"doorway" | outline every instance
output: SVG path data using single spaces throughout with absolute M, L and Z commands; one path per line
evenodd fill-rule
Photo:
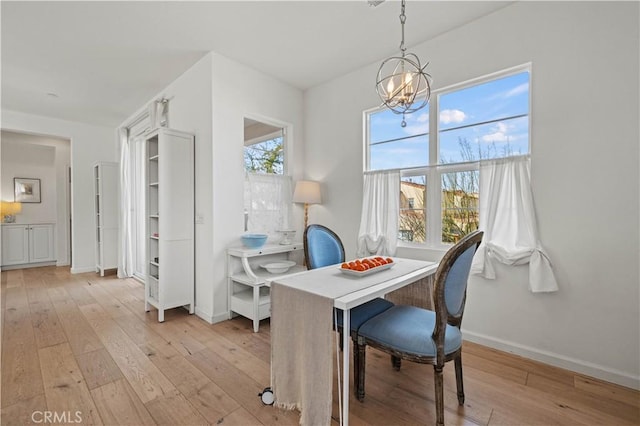
M 57 267 L 71 265 L 71 199 L 72 189 L 70 181 L 71 140 L 54 136 L 32 134 L 2 129 L 1 134 L 1 181 L 0 196 L 3 201 L 14 201 L 14 178 L 31 178 L 40 180 L 40 202 L 32 203 L 22 203 L 20 213 L 16 215 L 16 224 L 44 223 L 54 223 L 54 248 Z

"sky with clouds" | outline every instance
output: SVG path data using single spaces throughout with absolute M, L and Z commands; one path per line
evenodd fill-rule
M 468 160 L 461 154 L 460 140 L 467 141 L 476 157 L 489 158 L 529 153 L 529 135 L 529 72 L 520 73 L 452 92 L 439 94 L 440 162 L 458 162 Z M 382 169 L 416 167 L 429 164 L 428 152 L 430 104 L 421 110 L 406 116 L 407 127 L 401 127 L 402 116 L 385 109 L 370 116 L 370 136 L 372 144 L 370 148 L 371 162 L 370 168 L 376 170 Z M 407 138 L 402 140 L 385 143 L 377 143 L 400 138 Z

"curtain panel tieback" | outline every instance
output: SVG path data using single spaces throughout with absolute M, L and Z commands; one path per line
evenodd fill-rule
M 495 262 L 497 261 L 506 265 L 522 265 L 529 264 L 529 290 L 532 292 L 550 292 L 557 291 L 558 287 L 549 257 L 542 248 L 538 247 L 534 248 L 520 248 L 508 250 L 491 242 L 482 244 L 475 256 L 471 270 L 471 274 L 479 275 L 487 279 L 496 279 Z
M 531 292 L 550 292 L 557 291 L 558 287 L 549 258 L 542 248 L 538 234 L 534 204 L 530 181 L 530 157 L 521 156 L 480 162 L 480 229 L 485 232 L 483 241 L 474 258 L 471 270 L 472 274 L 480 275 L 488 279 L 496 279 L 494 261 L 509 265 L 529 264 L 529 288 Z

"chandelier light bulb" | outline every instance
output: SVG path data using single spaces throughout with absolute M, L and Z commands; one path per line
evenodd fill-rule
M 403 89 L 405 101 L 406 100 L 408 100 L 411 96 L 413 91 L 412 84 L 412 73 L 408 72 L 406 72 L 404 78 L 404 91 Z
M 387 86 L 387 94 L 386 98 L 390 100 L 393 96 L 394 88 L 394 83 L 393 78 L 389 78 L 389 80 Z

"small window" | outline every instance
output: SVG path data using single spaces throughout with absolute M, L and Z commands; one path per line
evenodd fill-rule
M 284 134 L 283 129 L 250 119 L 245 118 L 244 139 L 244 163 L 245 171 L 253 173 L 284 174 L 285 167 L 284 166 L 285 159 L 284 150 Z

